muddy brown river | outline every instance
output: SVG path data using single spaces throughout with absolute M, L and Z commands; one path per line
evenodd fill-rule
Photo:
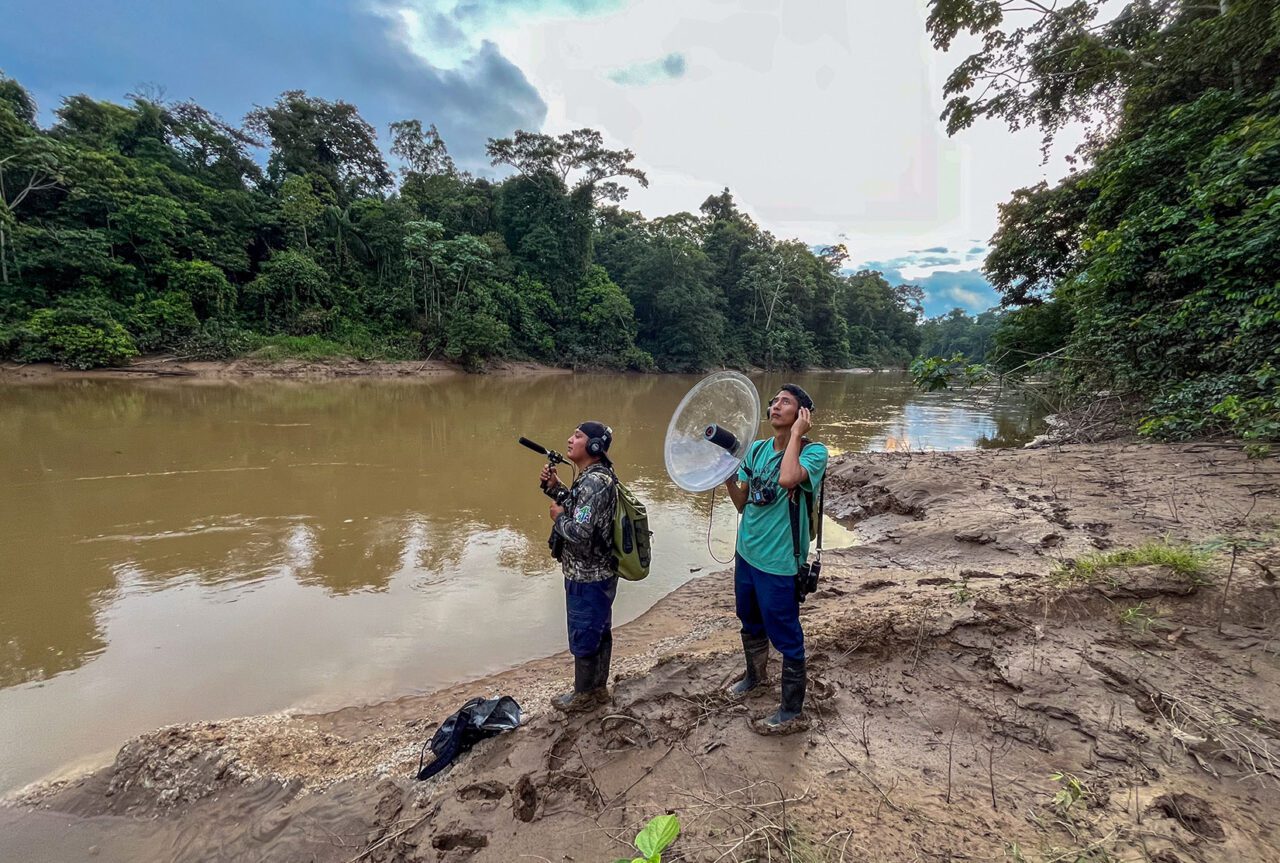
M 614 624 L 631 620 L 684 581 L 720 566 L 707 549 L 712 496 L 684 494 L 665 475 L 660 444 L 671 412 L 697 376 L 550 375 L 534 377 L 450 377 L 423 381 L 233 382 L 69 381 L 0 387 L 0 792 L 107 759 L 130 736 L 170 723 L 294 709 L 322 709 L 421 692 L 565 648 L 562 578 L 546 550 L 547 502 L 536 487 L 540 458 L 515 444 L 521 434 L 560 450 L 576 422 L 595 417 L 614 426 L 617 471 L 649 506 L 656 555 L 649 580 L 620 586 Z M 952 449 L 1017 444 L 1031 435 L 1033 411 L 1018 397 L 915 392 L 904 374 L 811 373 L 790 377 L 810 391 L 818 406 L 814 436 L 838 452 L 906 448 Z M 733 507 L 717 494 L 710 548 L 722 560 L 732 557 Z M 766 399 L 785 380 L 778 374 L 754 377 Z M 848 544 L 852 537 L 828 521 L 827 545 Z

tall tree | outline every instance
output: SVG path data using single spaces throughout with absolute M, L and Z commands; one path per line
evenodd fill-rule
M 392 123 L 390 127 L 392 138 L 391 153 L 402 160 L 401 174 L 406 177 L 415 174 L 427 177 L 439 175 L 453 176 L 457 174 L 455 164 L 434 124 L 424 131 L 420 120 L 414 119 Z
M 17 223 L 17 210 L 31 195 L 60 187 L 64 181 L 64 165 L 68 156 L 65 148 L 41 134 L 34 126 L 34 104 L 24 90 L 10 79 L 0 78 L 0 284 L 9 285 L 10 238 Z
M 274 105 L 257 108 L 246 116 L 246 125 L 249 130 L 270 141 L 272 148 L 268 163 L 268 176 L 277 186 L 289 175 L 314 173 L 326 179 L 341 202 L 347 203 L 355 198 L 375 194 L 390 186 L 393 179 L 378 147 L 375 130 L 359 114 L 355 106 L 342 101 L 333 102 L 307 95 L 304 91 L 292 90 L 282 94 Z
M 538 181 L 544 176 L 558 179 L 560 184 L 568 187 L 571 173 L 579 172 L 572 189 L 589 191 L 593 201 L 607 200 L 617 203 L 626 198 L 627 190 L 616 178 L 630 178 L 645 188 L 649 187 L 645 172 L 630 166 L 635 157 L 630 149 L 614 150 L 605 147 L 601 133 L 590 129 L 581 129 L 555 136 L 518 130 L 512 138 L 490 139 L 486 147 L 493 165 L 507 164 L 526 177 Z

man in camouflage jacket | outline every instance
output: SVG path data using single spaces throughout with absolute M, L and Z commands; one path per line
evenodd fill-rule
M 612 430 L 600 422 L 583 422 L 568 440 L 565 455 L 581 472 L 567 491 L 550 465 L 543 468 L 540 478 L 544 491 L 555 501 L 549 509 L 553 526 L 551 542 L 553 554 L 560 560 L 565 581 L 568 639 L 575 661 L 574 690 L 551 700 L 554 707 L 567 711 L 584 709 L 606 701 L 612 642 L 612 607 L 618 583 L 612 551 L 612 530 L 616 500 L 616 481 L 607 452 L 612 441 Z

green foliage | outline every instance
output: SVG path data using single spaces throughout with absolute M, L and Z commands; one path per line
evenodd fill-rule
M 916 326 L 917 319 L 922 315 L 921 304 L 923 292 L 914 286 L 891 286 L 880 273 L 864 270 L 842 279 L 837 295 L 837 303 L 847 321 L 850 361 L 857 365 L 876 367 L 895 366 L 904 368 L 919 349 L 921 336 Z
M 921 342 L 919 349 L 922 356 L 949 356 L 960 353 L 973 363 L 984 363 L 992 352 L 997 328 L 1004 329 L 1002 315 L 994 309 L 971 317 L 962 309 L 956 308 L 945 315 L 925 320 L 920 326 Z
M 358 328 L 345 328 L 346 331 L 334 337 L 315 335 L 296 336 L 283 334 L 268 336 L 254 334 L 242 335 L 244 347 L 234 353 L 247 355 L 255 359 L 270 362 L 289 360 L 321 361 L 337 359 L 378 360 L 398 360 L 411 359 L 414 355 L 413 345 L 377 338 Z
M 259 310 L 264 327 L 281 327 L 297 320 L 301 309 L 326 305 L 331 299 L 328 273 L 313 259 L 304 253 L 290 250 L 278 253 L 264 263 L 260 275 L 244 287 L 244 295 Z
M 1051 357 L 1065 347 L 1071 335 L 1073 318 L 1068 301 L 1060 298 L 1006 311 L 1001 314 L 994 336 L 993 365 L 1002 372 L 1027 366 L 1032 373 L 1050 371 L 1058 367 Z
M 927 27 L 940 48 L 967 31 L 983 46 L 959 64 L 946 85 L 946 117 L 953 132 L 984 116 L 1001 118 L 1013 129 L 1037 124 L 1049 142 L 1067 122 L 1092 124 L 1076 170 L 1052 188 L 1044 184 L 1017 191 L 1004 207 L 985 270 L 1007 305 L 1021 308 L 1005 316 L 995 341 L 1005 351 L 998 364 L 1006 370 L 1052 351 L 1054 362 L 1033 371 L 1056 371 L 1066 389 L 1084 400 L 1103 389 L 1149 409 L 1142 433 L 1173 439 L 1225 432 L 1258 442 L 1280 438 L 1275 375 L 1265 371 L 1280 354 L 1280 90 L 1280 17 L 1269 0 L 1232 0 L 1228 3 L 1080 0 L 1064 6 L 1033 4 L 1018 8 L 982 0 L 940 0 L 932 4 Z
M 25 361 L 51 361 L 70 368 L 81 369 L 118 364 L 138 354 L 138 350 L 128 332 L 110 313 L 103 303 L 88 299 L 61 303 L 53 308 L 39 309 L 32 314 L 18 333 L 18 358 Z
M 1159 618 L 1156 613 L 1143 602 L 1123 610 L 1120 616 L 1120 622 L 1137 630 L 1144 633 L 1150 630 Z
M 538 182 L 558 178 L 563 183 L 572 171 L 582 172 L 574 188 L 575 192 L 584 192 L 594 200 L 605 199 L 617 202 L 625 197 L 626 191 L 615 178 L 630 178 L 646 189 L 649 181 L 643 172 L 631 166 L 635 155 L 629 150 L 610 150 L 604 147 L 601 133 L 590 129 L 578 129 L 555 137 L 543 134 L 518 130 L 512 138 L 490 139 L 487 148 L 493 165 L 506 164 Z
M 1092 797 L 1092 793 L 1083 780 L 1073 774 L 1065 772 L 1056 772 L 1050 776 L 1051 780 L 1059 784 L 1059 788 L 1053 796 L 1053 804 L 1061 815 L 1068 815 L 1074 807 Z
M 541 283 L 526 276 L 518 276 L 514 282 L 493 282 L 490 286 L 495 302 L 511 335 L 513 350 L 517 355 L 550 361 L 557 358 L 558 353 L 555 335 L 556 324 L 560 322 L 561 314 L 550 291 Z
M 590 367 L 630 368 L 636 370 L 649 370 L 653 368 L 653 358 L 635 344 L 636 329 L 635 314 L 630 302 L 617 284 L 611 281 L 603 267 L 596 266 L 591 268 L 573 303 L 576 314 L 571 318 L 569 327 L 560 339 L 575 362 Z
M 661 863 L 662 853 L 678 837 L 680 830 L 678 818 L 674 815 L 668 814 L 652 818 L 636 836 L 634 843 L 641 856 L 628 860 L 621 858 L 614 863 Z
M 374 194 L 390 185 L 392 179 L 378 146 L 373 128 L 361 118 L 355 106 L 341 101 L 333 102 L 310 96 L 301 91 L 286 91 L 273 106 L 256 108 L 246 118 L 247 129 L 271 142 L 272 150 L 268 165 L 268 175 L 279 185 L 289 175 L 316 174 L 341 201 L 346 202 L 358 197 Z
M 477 369 L 485 357 L 503 354 L 510 340 L 510 328 L 501 318 L 502 313 L 488 287 L 480 283 L 459 296 L 450 312 L 444 333 L 444 355 L 450 359 L 462 361 L 468 368 Z
M 189 336 L 177 349 L 178 354 L 198 360 L 225 360 L 246 354 L 252 350 L 255 343 L 255 337 L 253 333 L 221 318 L 212 318 L 201 323 L 198 329 Z
M 303 248 L 309 248 L 308 228 L 313 234 L 321 216 L 324 212 L 324 204 L 315 193 L 313 181 L 295 174 L 285 178 L 281 185 L 279 193 L 281 217 L 285 224 L 300 237 Z
M 1229 374 L 1207 375 L 1173 385 L 1152 401 L 1149 416 L 1140 423 L 1139 430 L 1142 434 L 1163 439 L 1183 440 L 1223 430 L 1230 430 L 1246 440 L 1280 440 L 1280 381 L 1271 362 L 1266 362 L 1251 374 Z
M 1207 567 L 1212 555 L 1207 549 L 1188 545 L 1171 543 L 1166 540 L 1148 542 L 1136 547 L 1086 555 L 1059 569 L 1053 576 L 1061 583 L 1070 583 L 1075 581 L 1092 582 L 1105 577 L 1110 570 L 1121 567 L 1154 565 L 1167 568 L 1176 574 L 1194 583 L 1207 583 Z
M 116 363 L 133 351 L 173 351 L 189 357 L 445 357 L 476 369 L 492 358 L 517 357 L 584 367 L 693 371 L 726 365 L 804 368 L 815 365 L 906 365 L 918 343 L 919 291 L 889 284 L 877 273 L 844 274 L 841 246 L 816 254 L 800 240 L 777 240 L 738 211 L 729 192 L 709 199 L 700 212 L 647 219 L 611 206 L 625 197 L 624 183 L 648 183 L 630 151 L 606 148 L 599 133 L 585 128 L 554 137 L 525 131 L 489 142 L 490 157 L 517 172 L 498 184 L 459 172 L 436 128 L 414 119 L 393 123 L 389 143 L 403 182 L 395 189 L 375 133 L 352 105 L 291 91 L 249 113 L 240 129 L 196 105 L 134 98 L 127 106 L 73 95 L 58 108 L 53 128 L 38 128 L 34 106 L 16 81 L 0 80 L 0 356 L 55 356 L 80 364 Z M 65 322 L 66 308 L 97 308 L 92 321 Z M 253 160 L 255 146 L 269 149 L 265 173 Z
M 169 291 L 152 298 L 136 297 L 134 303 L 126 314 L 127 328 L 133 335 L 136 348 L 142 352 L 174 349 L 195 333 L 199 327 L 199 321 L 192 306 L 191 295 L 177 291 Z
M 198 260 L 172 262 L 165 273 L 170 290 L 189 296 L 192 308 L 200 319 L 226 317 L 235 310 L 238 292 L 221 269 L 207 261 Z
M 933 392 L 954 387 L 969 388 L 987 380 L 991 377 L 990 372 L 981 364 L 969 363 L 961 353 L 954 353 L 949 358 L 939 357 L 919 357 L 912 362 L 909 368 L 915 387 L 927 392 Z

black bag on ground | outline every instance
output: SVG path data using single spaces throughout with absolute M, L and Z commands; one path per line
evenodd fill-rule
M 502 696 L 495 699 L 474 698 L 467 701 L 461 708 L 442 723 L 430 741 L 424 745 L 420 757 L 417 780 L 426 780 L 442 771 L 462 753 L 470 749 L 479 741 L 519 727 L 522 721 L 521 708 L 511 696 Z M 422 764 L 428 747 L 436 755 L 435 759 L 428 764 Z

